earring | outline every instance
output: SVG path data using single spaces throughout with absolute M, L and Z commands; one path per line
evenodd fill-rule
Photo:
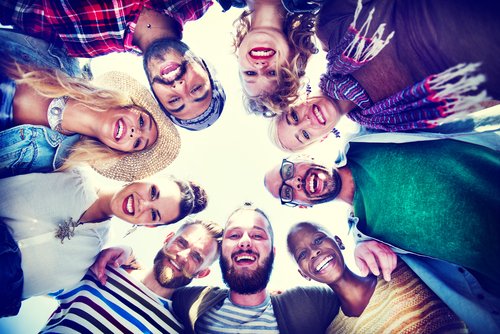
M 136 231 L 138 226 L 134 224 L 125 234 L 123 237 L 124 238 Z
M 345 248 L 345 247 L 341 239 L 339 239 L 341 238 L 335 235 L 334 238 L 335 242 L 337 243 L 340 250 L 344 250 Z
M 341 137 L 340 135 L 340 131 L 335 128 L 333 128 L 331 132 L 335 135 L 336 138 L 340 138 Z

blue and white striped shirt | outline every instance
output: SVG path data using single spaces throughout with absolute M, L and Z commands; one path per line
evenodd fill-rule
M 76 287 L 56 297 L 61 304 L 51 317 L 41 333 L 83 333 L 87 334 L 98 333 L 151 333 L 181 333 L 184 329 L 171 312 L 171 301 L 163 298 L 155 294 L 140 282 L 136 280 L 122 269 L 118 269 L 107 267 L 107 273 L 108 277 L 106 285 L 102 286 L 93 274 L 89 271 Z
M 279 333 L 278 326 L 269 294 L 261 305 L 253 306 L 239 306 L 232 303 L 229 297 L 224 300 L 223 304 L 219 307 L 214 307 L 203 315 L 196 323 L 196 333 L 233 333 L 262 334 Z

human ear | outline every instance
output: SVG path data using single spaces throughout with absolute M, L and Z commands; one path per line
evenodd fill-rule
M 298 271 L 302 277 L 304 277 L 306 280 L 311 281 L 311 278 L 306 275 L 299 269 L 298 270 Z
M 196 275 L 194 276 L 197 278 L 201 278 L 205 277 L 210 274 L 210 270 L 211 269 L 207 268 L 201 271 Z
M 334 239 L 338 246 L 340 250 L 344 250 L 345 248 L 345 247 L 341 239 L 341 238 L 336 235 L 335 234 Z
M 168 233 L 164 241 L 164 244 L 168 243 L 170 240 L 175 234 L 175 233 L 171 231 L 171 232 Z

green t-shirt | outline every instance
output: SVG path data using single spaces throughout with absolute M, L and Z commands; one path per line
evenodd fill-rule
M 355 215 L 360 219 L 359 229 L 366 234 L 407 250 L 452 262 L 468 268 L 474 273 L 485 289 L 500 296 L 500 153 L 477 145 L 450 140 L 440 140 L 399 144 L 352 143 L 347 155 L 348 165 L 352 172 L 356 188 L 353 203 Z

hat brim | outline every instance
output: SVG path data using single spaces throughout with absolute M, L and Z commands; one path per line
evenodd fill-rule
M 130 101 L 133 104 L 143 108 L 149 112 L 157 125 L 158 131 L 158 137 L 155 143 L 148 149 L 123 155 L 119 158 L 109 161 L 96 162 L 91 164 L 92 168 L 102 175 L 109 178 L 128 182 L 147 177 L 162 170 L 172 163 L 179 154 L 181 144 L 181 140 L 178 131 L 170 119 L 165 115 L 152 95 L 146 87 L 129 75 L 122 72 L 112 71 L 104 74 L 95 79 L 93 82 L 96 86 L 107 89 L 116 91 L 126 96 Z

